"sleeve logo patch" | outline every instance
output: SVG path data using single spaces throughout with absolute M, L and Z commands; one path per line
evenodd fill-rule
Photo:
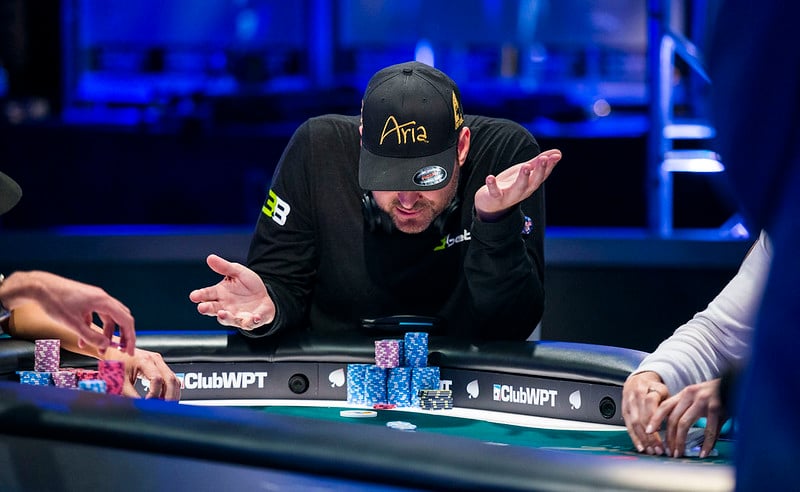
M 270 189 L 269 193 L 264 205 L 262 207 L 262 213 L 271 219 L 279 225 L 283 226 L 285 224 L 292 207 L 285 201 L 278 197 L 274 191 Z

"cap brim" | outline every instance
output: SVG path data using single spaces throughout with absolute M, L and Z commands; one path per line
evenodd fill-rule
M 429 156 L 409 158 L 399 158 L 379 156 L 372 153 L 362 146 L 360 155 L 359 170 L 359 183 L 362 189 L 372 191 L 434 191 L 445 187 L 451 181 L 457 156 L 457 145 L 454 145 L 442 152 Z M 434 179 L 425 179 L 425 176 L 432 176 Z
M 0 171 L 0 216 L 14 207 L 19 201 L 22 195 L 21 187 L 12 179 Z

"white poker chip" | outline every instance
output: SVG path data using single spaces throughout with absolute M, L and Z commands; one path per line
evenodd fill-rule
M 373 417 L 377 416 L 377 412 L 368 410 L 342 410 L 339 415 L 343 417 L 360 418 L 366 418 Z
M 386 423 L 386 426 L 394 429 L 405 430 L 413 430 L 417 428 L 417 426 L 409 422 L 401 421 L 390 421 Z

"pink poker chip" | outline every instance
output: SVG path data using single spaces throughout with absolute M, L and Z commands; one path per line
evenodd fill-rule
M 69 371 L 62 370 L 51 373 L 53 383 L 56 387 L 67 388 L 77 388 L 77 377 L 75 371 Z
M 60 339 L 40 339 L 35 341 L 34 358 L 34 370 L 41 372 L 53 372 L 58 371 L 60 363 Z
M 399 340 L 386 339 L 384 340 L 375 340 L 375 361 L 377 366 L 383 368 L 392 368 L 400 366 L 400 355 Z
M 125 369 L 124 362 L 116 360 L 100 360 L 98 363 L 98 368 L 99 378 L 106 382 L 107 393 L 110 394 L 118 395 L 122 394 L 125 378 Z
M 69 371 L 75 373 L 76 379 L 78 382 L 86 380 L 94 380 L 99 378 L 99 371 L 95 370 L 80 368 L 70 368 Z

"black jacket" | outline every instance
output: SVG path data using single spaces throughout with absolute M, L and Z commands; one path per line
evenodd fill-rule
M 483 185 L 487 174 L 497 174 L 506 168 L 534 157 L 541 151 L 533 136 L 519 124 L 506 120 L 466 115 L 464 124 L 471 129 L 471 147 L 461 172 L 457 196 L 461 205 L 450 215 L 442 234 L 433 227 L 419 234 L 367 230 L 362 205 L 363 190 L 358 186 L 359 137 L 357 116 L 328 115 L 309 119 L 294 133 L 278 165 L 249 250 L 248 265 L 262 277 L 278 308 L 274 323 L 245 334 L 259 336 L 285 330 L 307 329 L 317 333 L 359 330 L 361 319 L 402 314 L 433 316 L 442 320 L 445 333 L 471 339 L 526 339 L 542 317 L 544 301 L 543 275 L 544 189 L 538 190 L 513 213 L 496 223 L 482 223 L 473 217 L 474 192 Z M 532 233 L 522 234 L 525 215 L 533 221 Z

